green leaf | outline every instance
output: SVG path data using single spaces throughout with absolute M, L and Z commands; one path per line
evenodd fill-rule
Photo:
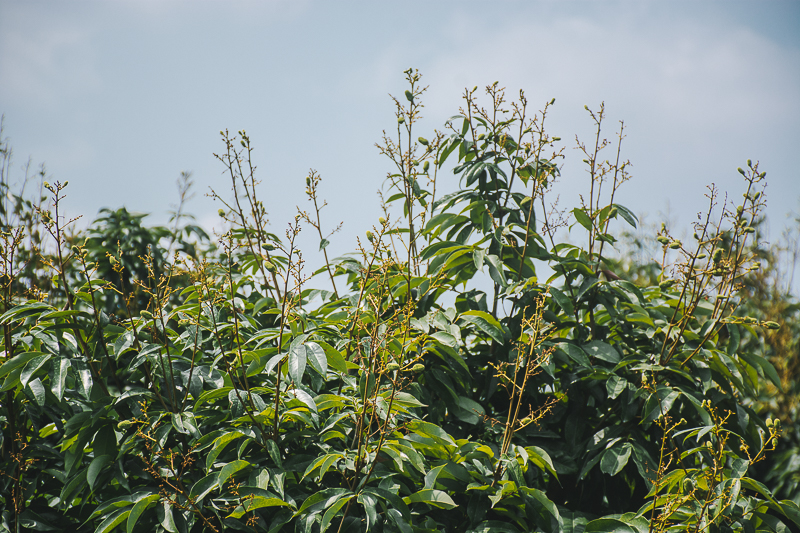
M 621 358 L 618 352 L 610 345 L 602 341 L 592 341 L 580 347 L 591 356 L 604 361 L 615 364 L 619 362 Z
M 587 524 L 584 533 L 638 533 L 635 528 L 619 520 L 610 518 L 601 518 L 599 519 L 593 520 Z
M 79 391 L 86 400 L 91 400 L 91 392 L 93 385 L 93 381 L 90 369 L 83 360 L 75 359 L 72 363 L 78 376 Z
M 554 287 L 550 287 L 549 290 L 556 302 L 567 315 L 574 315 L 574 308 L 572 303 L 568 297 L 564 293 L 558 289 Z
M 609 449 L 605 450 L 600 461 L 600 468 L 602 472 L 615 477 L 624 467 L 627 463 L 631 455 L 632 449 L 631 445 L 626 443 L 622 445 L 616 445 Z
M 609 398 L 615 399 L 627 388 L 628 382 L 625 378 L 620 377 L 614 374 L 611 374 L 606 382 L 606 388 Z
M 572 209 L 572 212 L 576 219 L 576 221 L 588 231 L 591 231 L 592 227 L 592 223 L 591 219 L 584 210 L 579 208 Z
M 501 344 L 505 341 L 505 337 L 503 329 L 500 323 L 491 315 L 484 311 L 471 310 L 460 315 L 460 319 L 473 324 L 478 327 L 478 329 L 489 335 L 492 339 Z
M 490 276 L 494 282 L 504 288 L 508 286 L 501 260 L 495 255 L 491 254 L 487 254 L 484 259 L 486 264 L 488 265 Z
M 779 376 L 774 366 L 765 358 L 757 354 L 753 354 L 752 356 L 755 360 L 757 364 L 761 367 L 765 375 L 769 378 L 772 383 L 779 391 L 783 390 L 782 384 Z
M 328 528 L 332 520 L 345 504 L 346 504 L 356 495 L 352 494 L 348 494 L 341 497 L 328 507 L 323 516 L 320 526 L 320 533 L 324 533 Z
M 20 375 L 20 382 L 23 388 L 27 386 L 32 377 L 51 357 L 49 354 L 45 354 L 36 357 L 28 361 L 25 366 Z
M 746 489 L 751 490 L 759 494 L 775 505 L 777 505 L 777 502 L 769 489 L 762 483 L 758 481 L 751 478 L 741 477 L 741 483 L 742 487 Z
M 236 431 L 231 431 L 220 436 L 215 439 L 212 449 L 206 458 L 206 467 L 207 471 L 211 470 L 214 463 L 219 456 L 230 442 L 241 437 L 245 436 L 242 432 Z
M 548 527 L 548 526 L 554 531 L 560 530 L 562 521 L 557 506 L 547 497 L 545 493 L 537 489 L 528 489 L 528 494 L 539 506 L 546 512 L 546 515 L 542 516 L 539 521 L 541 526 Z
M 751 463 L 746 459 L 740 458 L 736 458 L 731 461 L 731 469 L 730 476 L 733 478 L 740 478 L 744 476 L 747 472 Z
M 785 516 L 791 520 L 796 526 L 800 527 L 800 506 L 795 502 L 791 500 L 781 500 L 779 503 L 781 510 Z
M 649 396 L 644 406 L 643 411 L 644 415 L 642 419 L 642 423 L 646 423 L 655 420 L 660 416 L 669 412 L 674 402 L 680 395 L 680 391 L 662 385 L 658 387 L 657 391 Z
M 218 482 L 217 482 L 220 487 L 224 487 L 224 485 L 231 476 L 237 472 L 250 465 L 251 464 L 247 461 L 239 459 L 231 462 L 224 466 L 219 474 Z
M 452 437 L 439 427 L 431 423 L 419 420 L 412 420 L 407 425 L 408 429 L 424 437 L 428 437 L 441 442 L 452 446 L 456 445 Z
M 475 249 L 473 253 L 473 262 L 477 270 L 482 270 L 484 264 L 485 258 L 485 250 L 481 249 Z
M 371 527 L 377 523 L 378 519 L 378 515 L 376 509 L 378 499 L 371 494 L 363 492 L 357 496 L 357 502 L 361 504 L 364 508 L 367 519 L 365 526 L 365 531 L 370 531 Z
M 93 489 L 98 476 L 99 476 L 105 466 L 109 464 L 113 459 L 107 455 L 103 455 L 94 458 L 90 464 L 87 471 L 87 481 L 90 489 Z
M 137 493 L 132 495 L 128 494 L 107 500 L 96 508 L 85 522 L 83 525 L 94 519 L 103 515 L 108 515 L 111 510 L 115 510 L 133 505 L 139 498 L 143 497 L 146 493 L 142 492 Z
M 307 514 L 315 514 L 319 512 L 323 509 L 326 509 L 335 503 L 338 499 L 347 495 L 351 495 L 353 493 L 343 488 L 328 488 L 313 494 L 306 499 L 298 510 L 294 514 L 295 517 Z
M 423 489 L 403 499 L 406 504 L 417 503 L 425 503 L 441 509 L 452 509 L 456 507 L 456 504 L 448 494 L 440 490 L 427 489 Z
M 198 502 L 202 500 L 207 495 L 218 485 L 219 472 L 215 472 L 204 477 L 193 485 L 190 491 L 190 497 L 194 500 Z
M 324 342 L 319 341 L 315 342 L 324 350 L 327 360 L 328 365 L 333 369 L 339 372 L 347 374 L 348 370 L 347 362 L 346 361 L 340 352 Z
M 339 460 L 345 457 L 339 453 L 329 453 L 319 458 L 310 464 L 306 469 L 301 479 L 301 481 L 314 471 L 320 469 L 316 480 L 320 481 L 330 467 L 334 465 Z
M 549 454 L 544 450 L 536 446 L 530 446 L 525 448 L 525 450 L 528 454 L 529 460 L 538 466 L 543 471 L 549 471 L 557 480 L 558 478 L 552 459 Z
M 457 409 L 455 409 L 453 414 L 460 420 L 469 424 L 478 424 L 483 418 L 485 414 L 485 410 L 481 404 L 463 396 L 458 396 L 457 401 Z
M 46 390 L 39 377 L 28 383 L 28 387 L 31 391 L 37 404 L 41 407 L 44 407 L 45 403 L 46 395 Z
M 305 372 L 307 357 L 307 349 L 300 337 L 298 337 L 290 344 L 288 359 L 288 371 L 290 376 L 296 383 L 300 383 Z
M 306 354 L 311 365 L 324 379 L 327 373 L 327 365 L 328 363 L 327 356 L 324 349 L 320 345 L 315 342 L 305 342 Z
M 248 512 L 267 507 L 285 507 L 292 508 L 289 504 L 280 499 L 261 496 L 254 496 L 254 497 L 246 499 L 243 504 L 237 507 L 227 518 L 240 518 Z
M 51 382 L 51 391 L 56 398 L 61 401 L 63 397 L 64 388 L 66 381 L 68 371 L 70 367 L 69 359 L 65 358 L 60 358 L 53 366 L 54 373 Z
M 26 352 L 18 355 L 7 361 L 0 366 L 0 379 L 14 370 L 24 365 L 33 359 L 47 356 L 49 354 L 45 354 L 42 352 Z
M 137 501 L 131 510 L 127 522 L 127 533 L 133 533 L 136 524 L 138 520 L 145 511 L 156 502 L 160 499 L 160 494 L 151 494 Z
M 425 476 L 424 479 L 425 483 L 424 488 L 427 489 L 434 489 L 436 481 L 441 471 L 445 468 L 445 464 L 432 468 Z
M 627 208 L 621 205 L 617 204 L 613 204 L 617 209 L 621 217 L 633 227 L 635 228 L 637 227 L 638 219 L 634 213 Z
M 321 251 L 325 249 L 330 243 L 331 242 L 327 239 L 323 238 L 320 242 L 319 249 L 319 251 Z
M 128 518 L 129 514 L 133 511 L 130 509 L 119 509 L 108 517 L 99 525 L 95 531 L 95 533 L 107 533 L 111 531 Z
M 582 366 L 587 367 L 592 367 L 591 362 L 584 351 L 578 346 L 574 344 L 566 342 L 562 342 L 555 345 L 556 349 L 561 351 L 567 355 L 568 357 Z
M 160 525 L 167 531 L 171 533 L 179 533 L 173 514 L 173 507 L 171 502 L 165 501 L 161 505 L 157 507 L 157 516 L 160 522 Z

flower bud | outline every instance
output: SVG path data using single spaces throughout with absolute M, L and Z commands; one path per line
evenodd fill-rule
M 676 280 L 670 279 L 669 280 L 665 280 L 660 283 L 659 286 L 662 289 L 667 289 L 673 286 Z
M 553 105 L 555 103 L 556 99 L 554 98 L 552 98 L 549 104 L 549 105 Z
M 764 327 L 768 329 L 775 330 L 780 329 L 780 324 L 776 322 L 772 321 L 768 321 L 764 323 Z
M 751 159 L 748 159 L 747 162 L 747 166 L 752 168 L 752 164 Z
M 774 426 L 774 423 L 772 419 L 768 417 L 765 422 L 767 427 L 770 428 Z
M 122 420 L 117 424 L 117 428 L 120 429 L 125 429 L 135 424 L 134 423 L 134 422 L 130 420 Z
M 385 225 L 387 221 L 386 220 L 384 217 L 379 217 L 379 222 L 381 225 Z
M 218 215 L 221 217 L 225 217 L 225 210 L 221 209 L 218 210 Z
M 657 241 L 663 245 L 665 245 L 669 244 L 670 240 L 668 237 L 661 235 L 657 237 Z
M 386 370 L 389 371 L 395 371 L 399 369 L 400 367 L 400 365 L 399 364 L 395 362 L 391 362 L 386 365 Z
M 267 251 L 271 251 L 275 249 L 275 246 L 272 244 L 268 242 L 265 242 L 261 244 L 261 246 L 262 248 Z
M 677 240 L 670 242 L 669 247 L 671 249 L 677 249 L 681 248 L 681 242 Z
M 555 142 L 562 140 L 560 139 L 562 138 L 557 136 L 552 138 L 553 141 L 557 141 Z
M 240 142 L 243 147 L 246 147 L 246 144 L 244 140 L 241 140 Z
M 414 96 L 412 92 L 408 90 L 406 90 L 405 93 L 405 95 L 407 99 L 409 102 L 413 102 L 414 98 Z
M 399 116 L 397 120 L 398 124 L 403 124 L 405 122 L 405 118 L 403 116 Z
M 412 371 L 416 373 L 421 373 L 423 370 L 424 372 L 425 366 L 422 364 L 418 363 L 414 365 L 413 364 Z
M 153 318 L 153 314 L 147 310 L 142 310 L 140 313 L 141 316 L 149 320 L 152 320 Z
M 740 167 L 738 167 L 737 170 L 740 174 L 744 176 L 746 175 L 744 170 Z
M 756 231 L 754 227 L 750 226 L 748 226 L 744 228 L 744 233 L 753 233 Z
M 271 261 L 267 260 L 266 259 L 263 263 L 264 268 L 271 273 L 272 273 L 276 272 L 277 268 Z
M 419 143 L 425 146 L 429 145 L 429 141 L 423 137 L 419 137 L 418 139 Z
M 423 164 L 423 171 L 427 173 L 430 167 L 430 163 L 429 161 L 425 161 Z
M 306 177 L 306 183 L 307 187 L 310 187 L 311 185 L 311 179 L 310 177 Z

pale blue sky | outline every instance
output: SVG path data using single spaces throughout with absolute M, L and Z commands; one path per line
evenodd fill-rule
M 375 194 L 390 167 L 374 147 L 384 129 L 395 123 L 388 93 L 403 94 L 403 69 L 418 67 L 429 87 L 421 136 L 438 127 L 458 109 L 463 88 L 499 81 L 513 93 L 522 88 L 538 108 L 553 96 L 558 100 L 549 119 L 551 133 L 567 141 L 577 134 L 588 137 L 591 125 L 582 108 L 605 101 L 611 129 L 620 118 L 629 126 L 624 155 L 632 161 L 634 179 L 622 191 L 622 202 L 654 222 L 668 208 L 675 221 L 687 225 L 704 206 L 704 187 L 713 182 L 739 199 L 742 191 L 737 169 L 750 157 L 768 172 L 768 201 L 773 235 L 782 229 L 788 211 L 797 210 L 800 191 L 800 2 L 771 0 L 755 2 L 453 1 L 402 2 L 264 1 L 152 1 L 59 2 L 0 0 L 0 105 L 19 168 L 29 156 L 46 165 L 53 178 L 70 181 L 67 209 L 91 220 L 102 206 L 153 213 L 150 223 L 163 222 L 177 197 L 174 183 L 183 169 L 193 172 L 198 194 L 188 207 L 204 223 L 215 223 L 217 206 L 202 195 L 213 185 L 221 193 L 229 188 L 212 153 L 222 149 L 218 131 L 247 129 L 255 146 L 263 192 L 275 233 L 281 233 L 299 203 L 304 208 L 304 178 L 311 167 L 323 174 L 322 194 L 331 205 L 323 214 L 331 225 L 344 220 L 344 228 L 330 245 L 334 253 L 345 253 L 380 214 Z M 568 149 L 559 190 L 567 207 L 587 182 L 577 153 Z M 440 188 L 454 189 L 455 178 L 446 175 Z

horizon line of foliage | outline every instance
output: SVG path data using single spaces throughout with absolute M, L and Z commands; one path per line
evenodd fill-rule
M 590 143 L 577 142 L 587 170 L 581 205 L 562 211 L 549 198 L 565 148 L 543 126 L 555 99 L 533 114 L 523 92 L 511 102 L 497 82 L 486 87 L 487 108 L 479 103 L 477 87 L 464 93 L 463 108 L 428 139 L 416 135 L 424 91 L 418 71 L 407 70 L 405 95 L 395 99 L 396 123 L 377 146 L 390 162 L 383 215 L 352 254 L 329 260 L 326 248 L 337 229 L 325 230 L 317 172 L 305 179 L 311 212 L 300 211 L 282 237 L 268 230 L 248 134 L 221 132 L 224 150 L 216 155 L 230 178 L 231 194 L 212 193 L 229 228 L 215 243 L 182 211 L 192 183 L 187 173 L 179 181 L 181 201 L 168 227 L 147 228 L 128 210 L 106 211 L 85 232 L 73 233 L 63 215 L 64 183 L 44 181 L 35 202 L 8 187 L 9 147 L 3 143 L 2 226 L 0 405 L 0 531 L 112 531 L 403 532 L 784 532 L 800 526 L 798 479 L 765 466 L 797 462 L 796 393 L 791 364 L 774 366 L 766 356 L 797 341 L 775 336 L 798 329 L 796 304 L 782 306 L 780 323 L 754 297 L 768 293 L 757 236 L 766 180 L 756 161 L 739 170 L 746 188 L 741 204 L 729 203 L 711 186 L 708 213 L 692 225 L 693 240 L 684 244 L 663 227 L 654 238 L 662 259 L 639 284 L 627 280 L 636 268 L 610 256 L 625 225 L 637 228 L 637 216 L 614 198 L 629 176 L 630 163 L 622 159 L 623 122 L 610 142 L 602 134 L 605 109 L 587 110 L 596 132 Z M 324 262 L 308 272 L 296 238 L 304 224 L 318 234 Z M 454 191 L 437 190 L 438 171 L 451 166 L 460 186 Z M 558 240 L 557 234 L 564 227 L 585 240 L 582 246 Z M 322 275 L 330 291 L 309 286 Z

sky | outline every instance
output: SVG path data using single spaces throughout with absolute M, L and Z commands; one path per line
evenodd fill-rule
M 305 177 L 314 168 L 323 178 L 320 194 L 329 202 L 322 219 L 329 227 L 345 222 L 328 249 L 335 255 L 354 250 L 355 240 L 380 217 L 377 193 L 391 167 L 375 147 L 383 131 L 396 125 L 390 94 L 403 95 L 405 68 L 418 68 L 428 89 L 419 134 L 428 137 L 459 109 L 464 88 L 499 81 L 512 95 L 523 89 L 535 108 L 556 97 L 548 119 L 550 133 L 563 138 L 567 154 L 556 189 L 563 207 L 574 205 L 589 181 L 574 147 L 575 134 L 588 141 L 592 125 L 584 109 L 605 102 L 609 137 L 620 119 L 627 125 L 622 157 L 631 160 L 633 179 L 622 188 L 619 200 L 648 221 L 686 227 L 706 205 L 706 187 L 713 183 L 733 199 L 741 199 L 743 182 L 736 170 L 750 158 L 767 171 L 769 238 L 775 241 L 787 222 L 787 213 L 800 211 L 800 2 L 794 1 L 444 1 L 361 2 L 296 0 L 252 1 L 22 1 L 0 0 L 0 109 L 15 157 L 11 183 L 22 179 L 24 162 L 44 163 L 51 180 L 69 181 L 66 210 L 88 224 L 102 207 L 150 213 L 149 223 L 165 223 L 178 197 L 175 182 L 183 171 L 192 171 L 197 196 L 186 206 L 207 228 L 218 223 L 217 206 L 206 194 L 211 186 L 225 196 L 231 188 L 213 154 L 223 149 L 219 130 L 246 130 L 255 148 L 254 156 L 273 231 L 281 234 L 299 206 L 306 210 Z M 441 191 L 457 188 L 456 177 L 442 176 Z

